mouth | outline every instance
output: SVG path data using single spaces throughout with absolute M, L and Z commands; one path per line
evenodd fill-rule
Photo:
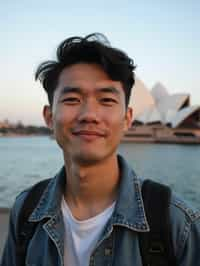
M 106 135 L 101 132 L 95 131 L 85 130 L 82 130 L 78 131 L 72 132 L 74 133 L 72 134 L 82 139 L 90 141 L 93 140 L 98 139 L 104 137 L 106 137 L 104 136 Z

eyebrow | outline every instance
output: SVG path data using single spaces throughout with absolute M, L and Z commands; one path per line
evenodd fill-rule
M 102 87 L 104 88 L 100 88 L 96 89 L 97 92 L 102 93 L 112 93 L 118 95 L 120 94 L 119 90 L 118 90 L 114 87 Z M 64 87 L 61 91 L 61 95 L 69 93 L 76 93 L 81 94 L 82 92 L 81 88 L 75 87 Z
M 106 88 L 102 88 L 96 89 L 100 92 L 111 93 L 118 95 L 121 93 L 114 87 L 104 87 Z
M 61 94 L 62 95 L 68 93 L 77 93 L 81 94 L 81 89 L 77 87 L 64 87 L 61 91 L 60 95 Z

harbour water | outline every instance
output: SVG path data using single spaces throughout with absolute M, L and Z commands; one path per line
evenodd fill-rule
M 144 144 L 124 143 L 120 145 L 119 152 L 124 155 L 132 166 L 138 176 L 145 178 L 150 178 L 169 185 L 179 194 L 198 208 L 200 209 L 200 145 L 156 144 Z M 17 194 L 21 191 L 40 180 L 49 177 L 54 176 L 63 164 L 62 154 L 55 141 L 47 137 L 14 137 L 10 138 L 0 137 L 0 207 L 11 207 Z

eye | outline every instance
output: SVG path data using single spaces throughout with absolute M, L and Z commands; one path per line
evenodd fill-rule
M 80 99 L 77 97 L 66 97 L 68 98 L 64 98 L 62 101 L 62 102 L 68 104 L 72 104 L 70 105 L 80 103 Z
M 107 97 L 103 97 L 105 98 L 101 98 L 101 102 L 106 105 L 112 105 L 118 102 L 117 101 L 117 100 L 113 98 Z

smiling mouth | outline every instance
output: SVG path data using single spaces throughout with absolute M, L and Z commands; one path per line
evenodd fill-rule
M 85 140 L 94 140 L 100 138 L 105 137 L 105 134 L 98 132 L 94 131 L 90 131 L 85 130 L 81 131 L 73 132 L 73 136 L 74 135 Z

